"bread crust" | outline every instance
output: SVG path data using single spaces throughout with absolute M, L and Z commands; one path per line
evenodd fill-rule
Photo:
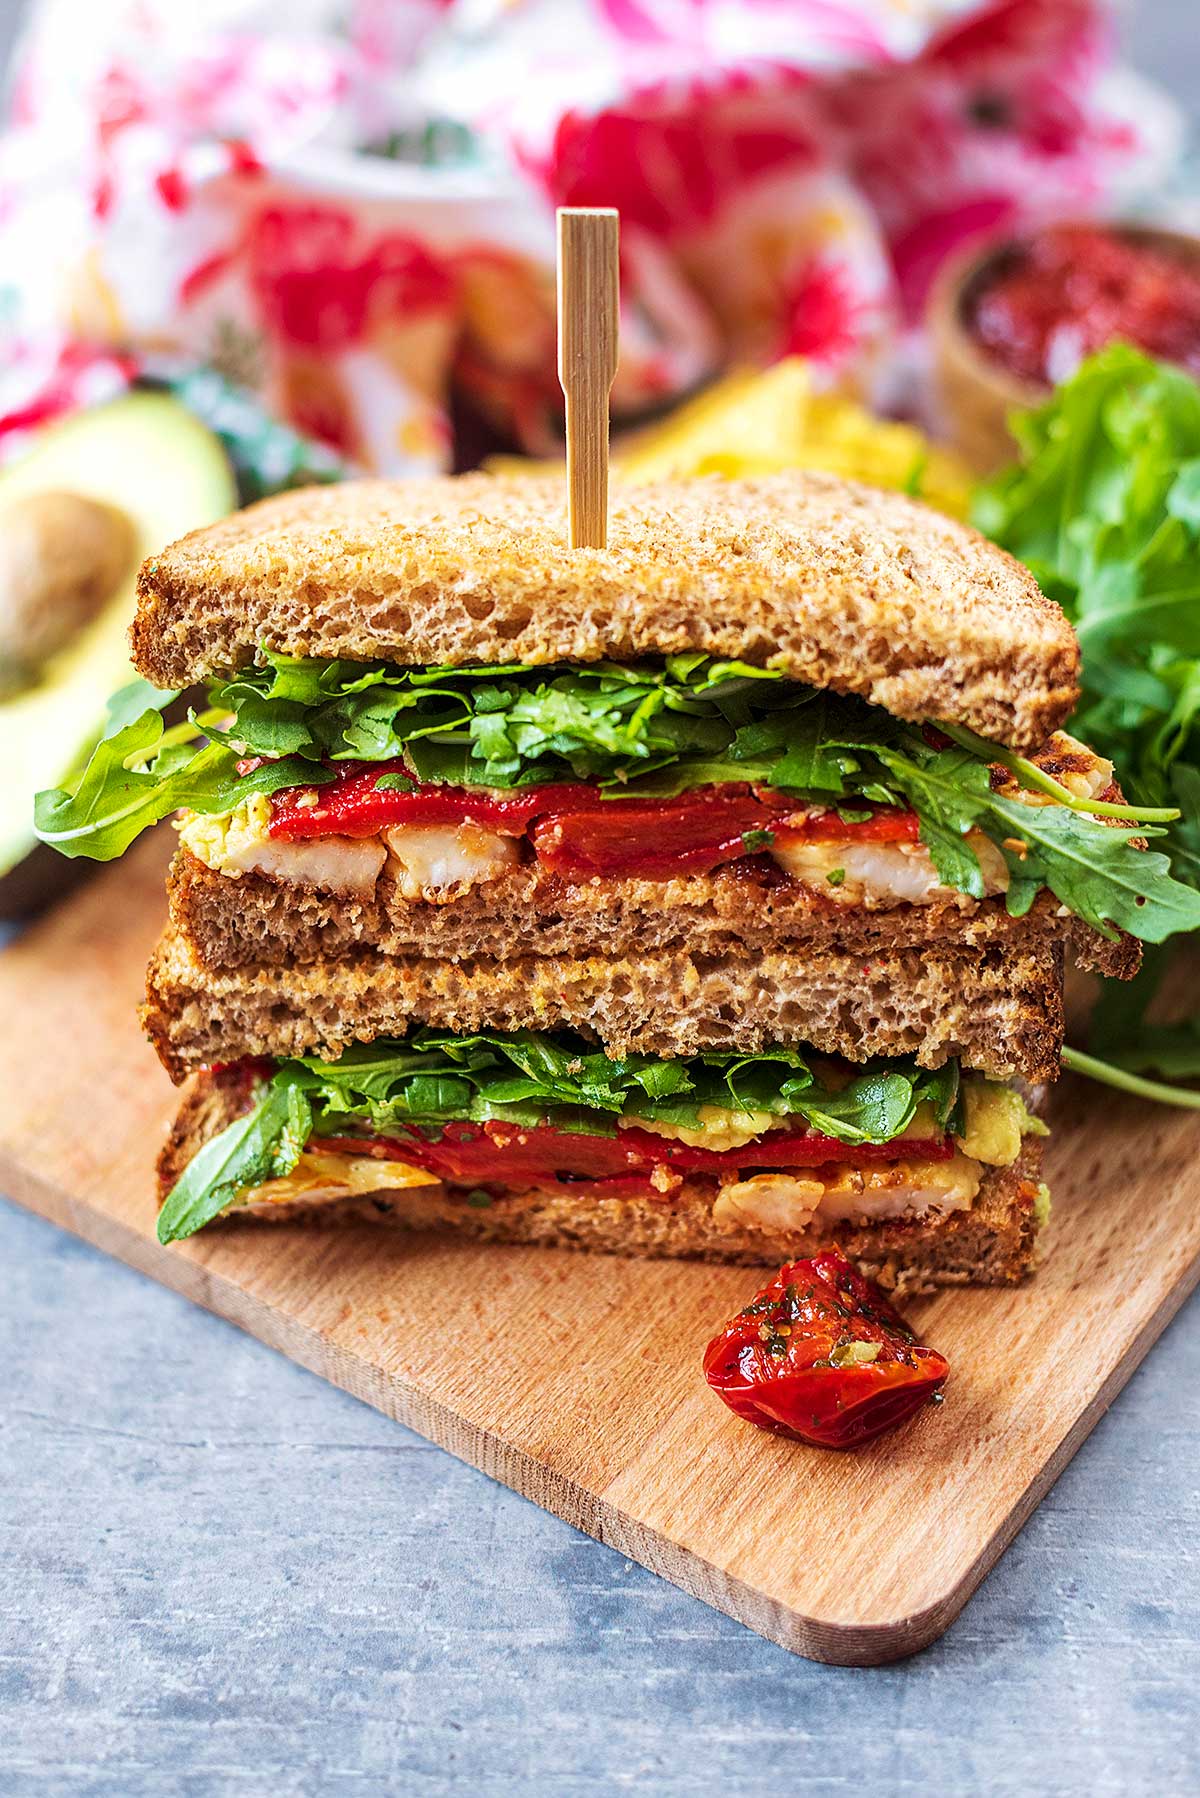
M 708 1048 L 753 1052 L 774 1043 L 804 1044 L 857 1062 L 876 1055 L 914 1054 L 922 1065 L 937 1066 L 953 1057 L 996 1078 L 1055 1079 L 1063 1035 L 1062 948 L 995 948 L 958 955 L 931 948 L 876 953 L 869 958 L 833 952 L 745 952 L 707 959 L 680 950 L 633 958 L 542 956 L 509 960 L 388 957 L 369 952 L 305 965 L 215 971 L 203 966 L 183 932 L 169 926 L 150 963 L 142 1023 L 176 1083 L 203 1067 L 248 1056 L 338 1055 L 350 1042 L 402 1035 L 418 1021 L 451 1031 L 572 1028 L 616 1055 L 638 1052 L 681 1057 Z
M 342 1226 L 369 1222 L 414 1230 L 448 1229 L 494 1243 L 531 1243 L 642 1257 L 698 1258 L 718 1262 L 777 1265 L 835 1242 L 871 1276 L 898 1294 L 963 1283 L 1010 1284 L 1021 1280 L 1035 1264 L 1037 1229 L 1033 1206 L 1041 1171 L 1041 1144 L 1029 1138 L 1011 1169 L 989 1169 L 972 1209 L 930 1221 L 897 1221 L 794 1232 L 765 1231 L 717 1223 L 712 1214 L 713 1190 L 691 1181 L 669 1199 L 604 1199 L 537 1190 L 511 1195 L 479 1210 L 444 1186 L 414 1188 L 322 1205 L 298 1203 L 234 1211 L 224 1222 Z M 207 1075 L 195 1082 L 174 1121 L 158 1163 L 160 1203 L 201 1146 L 241 1113 L 246 1101 L 246 1084 L 234 1075 Z
M 293 966 L 372 950 L 388 956 L 440 957 L 451 960 L 532 955 L 640 957 L 681 948 L 703 959 L 758 950 L 834 951 L 870 957 L 881 951 L 926 948 L 963 951 L 1065 944 L 1077 966 L 1117 978 L 1131 978 L 1140 963 L 1140 947 L 1124 933 L 1112 941 L 1062 911 L 1049 893 L 1042 893 L 1025 917 L 1011 917 L 1001 898 L 874 910 L 837 904 L 778 874 L 763 857 L 665 881 L 614 878 L 572 884 L 534 861 L 437 904 L 407 899 L 386 871 L 370 897 L 336 894 L 259 873 L 230 876 L 211 869 L 181 847 L 167 877 L 171 919 L 206 967 L 219 971 L 243 967 Z
M 912 500 L 810 470 L 746 480 L 701 479 L 613 489 L 607 549 L 569 550 L 562 483 L 558 476 L 461 476 L 402 482 L 359 482 L 288 492 L 183 538 L 143 564 L 131 643 L 137 669 L 160 687 L 180 687 L 247 664 L 262 644 L 273 652 L 424 664 L 620 660 L 695 650 L 777 668 L 796 680 L 861 696 L 905 719 L 944 718 L 1020 750 L 1038 746 L 1070 713 L 1078 695 L 1078 647 L 1068 621 L 1021 564 L 977 533 Z

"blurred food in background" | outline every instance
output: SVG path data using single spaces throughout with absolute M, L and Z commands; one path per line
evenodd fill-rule
M 877 486 L 904 490 L 955 516 L 966 516 L 971 490 L 971 471 L 954 453 L 939 448 L 910 423 L 880 419 L 855 400 L 820 387 L 811 365 L 791 357 L 760 374 L 742 372 L 723 379 L 655 426 L 646 427 L 618 448 L 615 463 L 624 477 L 641 481 L 717 472 L 732 477 L 772 473 L 795 467 L 820 469 Z
M 139 561 L 167 541 L 224 515 L 236 502 L 231 468 L 219 441 L 179 401 L 164 392 L 127 395 L 54 424 L 35 437 L 25 455 L 0 471 L 0 793 L 0 916 L 14 916 L 62 887 L 68 864 L 34 840 L 33 797 L 38 790 L 64 778 L 86 757 L 104 727 L 108 697 L 134 678 L 125 637 L 134 607 L 134 582 Z
M 452 415 L 475 418 L 495 443 L 545 455 L 556 443 L 561 408 L 554 359 L 553 212 L 556 203 L 614 203 L 622 212 L 622 361 L 613 398 L 618 418 L 639 420 L 729 368 L 803 356 L 814 384 L 893 402 L 902 386 L 927 288 L 947 254 L 987 231 L 1016 234 L 1049 219 L 1100 214 L 1159 181 L 1175 150 L 1175 118 L 1161 97 L 1112 65 L 1106 9 L 1096 0 L 929 0 L 919 8 L 859 0 L 478 0 L 298 0 L 286 10 L 259 0 L 90 0 L 85 31 L 74 0 L 37 0 L 18 60 L 10 127 L 0 148 L 0 245 L 7 351 L 0 375 L 0 450 L 14 454 L 27 425 L 115 391 L 140 374 L 204 367 L 258 397 L 269 412 L 361 469 L 413 473 L 452 464 Z
M 1050 388 L 1073 377 L 1086 356 L 1118 338 L 1200 375 L 1200 244 L 1177 234 L 1092 224 L 1049 226 L 994 259 L 967 299 L 965 321 L 986 355 L 1020 377 Z
M 1174 875 L 1200 888 L 1200 439 L 1200 387 L 1190 374 L 1118 343 L 1092 356 L 1037 409 L 1013 418 L 1020 459 L 975 490 L 973 523 L 1031 567 L 1044 591 L 1061 604 L 1076 629 L 1083 656 L 1081 697 L 1071 728 L 1118 765 L 1126 794 L 1135 804 L 1178 807 L 1181 815 L 1164 832 L 1150 831 L 1151 850 L 1168 850 Z M 1181 978 L 1176 949 L 1159 946 L 1146 953 L 1139 976 L 1129 983 L 1108 982 L 1089 1023 L 1088 1050 L 1127 1070 L 1156 1072 L 1174 1080 L 1200 1078 L 1200 1013 L 1193 1003 L 1194 980 Z
M 1132 223 L 1075 223 L 1054 224 L 1019 239 L 993 242 L 950 260 L 935 286 L 930 304 L 937 414 L 946 432 L 976 466 L 990 469 L 1014 456 L 1018 442 L 1007 421 L 1013 411 L 1041 405 L 1056 385 L 1070 381 L 1089 355 L 1116 341 L 1127 342 L 1194 375 L 1200 374 L 1200 239 L 1182 232 Z

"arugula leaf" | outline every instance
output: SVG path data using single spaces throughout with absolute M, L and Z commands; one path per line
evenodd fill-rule
M 190 739 L 199 733 L 195 724 L 168 731 L 158 709 L 148 709 L 101 739 L 81 773 L 65 788 L 38 793 L 35 803 L 35 828 L 39 838 L 70 858 L 109 860 L 119 857 L 146 828 L 183 806 L 204 813 L 225 813 L 254 793 L 269 793 L 298 784 L 319 784 L 332 778 L 332 772 L 291 756 L 265 763 L 244 776 L 237 773 L 238 752 L 218 740 L 195 749 Z M 160 695 L 164 705 L 174 695 Z
M 308 1099 L 294 1075 L 285 1067 L 275 1074 L 252 1109 L 203 1146 L 185 1170 L 160 1211 L 157 1226 L 158 1239 L 163 1245 L 180 1240 L 199 1230 L 233 1203 L 240 1189 L 292 1172 L 312 1131 L 313 1115 Z
M 102 736 L 106 739 L 139 720 L 148 709 L 162 712 L 180 696 L 178 690 L 161 690 L 143 678 L 137 677 L 115 692 L 108 701 L 106 711 L 106 724 Z
M 1200 386 L 1186 373 L 1118 343 L 1089 359 L 1045 406 L 1014 421 L 1022 459 L 977 490 L 973 510 L 975 524 L 1027 563 L 1076 625 L 1083 650 L 1083 695 L 1073 728 L 1118 765 L 1126 791 L 1140 804 L 1180 809 L 1162 839 L 1176 879 L 1163 886 L 1149 862 L 1165 863 L 1131 848 L 1120 830 L 1111 833 L 1121 848 L 1103 854 L 1100 873 L 1078 867 L 1079 834 L 1053 824 L 1056 842 L 1032 845 L 1033 864 L 1052 858 L 1071 891 L 1071 907 L 1128 927 L 1147 942 L 1200 925 L 1193 890 L 1200 886 L 1200 516 Z M 1092 1018 L 1091 1042 L 1108 1061 L 1185 1077 L 1200 1070 L 1192 1026 L 1149 1024 L 1146 1014 L 1170 963 L 1151 952 L 1138 979 L 1122 988 L 1108 985 Z
M 919 1069 L 907 1060 L 874 1063 L 846 1087 L 824 1087 L 803 1050 L 781 1048 L 746 1057 L 712 1052 L 673 1061 L 638 1055 L 614 1060 L 570 1035 L 525 1031 L 509 1035 L 482 1033 L 465 1038 L 423 1029 L 404 1041 L 351 1047 L 333 1064 L 307 1057 L 285 1064 L 314 1103 L 317 1130 L 341 1131 L 346 1116 L 362 1116 L 378 1129 L 407 1125 L 426 1128 L 462 1119 L 479 1123 L 498 1118 L 530 1125 L 549 1122 L 560 1128 L 611 1129 L 619 1115 L 696 1125 L 702 1106 L 805 1118 L 818 1130 L 846 1142 L 886 1141 L 906 1128 L 919 1104 L 929 1098 L 947 1116 L 958 1088 L 948 1089 L 945 1076 Z
M 402 669 L 390 665 L 264 655 L 262 663 L 212 687 L 208 711 L 168 730 L 157 715 L 175 696 L 137 683 L 116 697 L 113 724 L 84 769 L 62 788 L 38 796 L 34 820 L 38 835 L 65 854 L 107 861 L 123 853 L 140 832 L 182 805 L 204 813 L 224 812 L 252 793 L 332 780 L 338 760 L 388 760 L 404 754 L 415 778 L 503 788 L 581 777 L 619 783 L 668 763 L 703 760 L 726 750 L 752 713 L 751 694 L 774 689 L 774 704 L 792 705 L 808 695 L 772 671 L 700 656 L 670 658 L 663 666 L 625 669 L 608 664 L 549 670 L 510 665 L 475 668 Z M 235 763 L 245 757 L 264 757 L 268 764 L 238 778 Z M 706 766 L 684 778 L 683 785 L 705 784 L 712 777 Z M 741 768 L 727 778 L 748 778 Z
M 803 1114 L 812 1129 L 846 1142 L 874 1142 L 887 1141 L 899 1134 L 913 1121 L 917 1105 L 915 1082 L 892 1070 L 881 1069 L 858 1077 L 839 1091 L 823 1093 L 806 1101 Z
M 977 855 L 964 839 L 968 830 L 986 817 L 991 796 L 989 766 L 965 750 L 955 748 L 932 756 L 922 748 L 905 755 L 881 748 L 879 754 L 900 790 L 919 815 L 921 839 L 927 846 L 941 881 L 978 899 L 984 896 L 984 879 Z
M 68 856 L 82 852 L 74 847 L 77 841 L 103 841 L 105 858 L 119 856 L 150 822 L 158 818 L 157 802 L 163 783 L 137 768 L 138 757 L 150 758 L 161 743 L 165 726 L 158 711 L 151 709 L 101 739 L 72 792 L 54 790 L 38 794 L 35 803 L 35 826 L 39 837 Z
M 1007 822 L 1009 837 L 1025 843 L 1025 853 L 1009 857 L 1011 869 L 1034 886 L 1047 886 L 1071 911 L 1105 935 L 1113 935 L 1116 926 L 1148 943 L 1159 943 L 1172 934 L 1200 929 L 1200 892 L 1172 878 L 1167 855 L 1135 847 L 1135 837 L 1161 834 L 1151 826 L 1114 827 L 1104 825 L 1058 806 L 1034 807 L 993 795 L 988 806 L 993 817 Z
M 669 657 L 662 667 L 622 667 L 605 663 L 550 670 L 515 665 L 409 670 L 386 664 L 325 663 L 315 659 L 265 655 L 261 665 L 212 690 L 210 703 L 236 713 L 238 735 L 252 754 L 303 753 L 315 759 L 391 759 L 430 737 L 464 750 L 470 784 L 508 786 L 563 775 L 564 767 L 577 777 L 625 778 L 662 755 L 695 754 L 726 748 L 749 711 L 751 690 L 764 684 L 784 687 L 780 673 L 702 657 Z

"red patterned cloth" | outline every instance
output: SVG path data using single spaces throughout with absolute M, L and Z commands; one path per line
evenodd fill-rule
M 616 204 L 622 211 L 622 358 L 613 400 L 618 415 L 637 416 L 725 366 L 802 353 L 829 382 L 868 388 L 946 253 L 977 232 L 1101 208 L 1163 168 L 1174 126 L 1166 104 L 1112 69 L 1101 8 L 1086 0 L 628 0 L 294 0 L 286 9 L 255 0 L 91 0 L 84 32 L 72 0 L 41 0 L 20 56 L 12 119 L 0 146 L 0 303 L 8 326 L 0 386 L 0 454 L 36 421 L 94 396 L 165 355 L 209 365 L 255 390 L 275 413 L 367 468 L 402 471 L 444 466 L 451 452 L 447 396 L 455 389 L 502 434 L 537 452 L 553 442 L 560 413 L 554 351 L 553 206 L 562 203 Z

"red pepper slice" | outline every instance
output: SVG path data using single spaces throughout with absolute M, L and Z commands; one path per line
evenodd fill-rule
M 791 799 L 762 790 L 756 793 L 734 787 L 701 788 L 671 800 L 631 799 L 560 811 L 536 820 L 530 833 L 540 861 L 567 878 L 617 877 L 670 878 L 682 872 L 703 872 L 784 841 L 917 841 L 920 823 L 915 813 L 893 808 L 875 808 L 870 818 L 849 822 L 832 810 L 812 816 L 796 811 Z
M 275 795 L 269 835 L 286 840 L 336 835 L 368 838 L 393 824 L 457 824 L 472 822 L 506 835 L 521 836 L 532 818 L 540 813 L 591 799 L 594 789 L 582 784 L 562 784 L 517 789 L 501 794 L 493 790 L 462 788 L 439 783 L 412 784 L 406 789 L 377 787 L 381 776 L 399 774 L 407 778 L 402 761 L 372 764 L 366 770 L 356 763 L 330 783 L 314 788 L 287 789 Z
M 684 872 L 702 872 L 770 846 L 767 834 L 794 808 L 794 802 L 781 797 L 771 802 L 737 786 L 700 788 L 672 799 L 632 799 L 601 802 L 556 813 L 535 822 L 531 835 L 538 857 L 549 869 L 570 879 L 633 877 L 665 879 Z
M 919 838 L 919 818 L 915 812 L 896 808 L 878 807 L 867 819 L 847 820 L 832 811 L 810 816 L 800 814 L 775 828 L 780 841 L 817 843 L 824 842 L 916 842 Z
M 838 1249 L 830 1249 L 810 1259 L 789 1264 L 707 1345 L 702 1366 L 708 1383 L 738 1416 L 759 1427 L 816 1446 L 839 1449 L 857 1448 L 907 1419 L 942 1387 L 950 1368 L 940 1352 L 923 1345 L 876 1285 L 862 1277 Z M 871 1361 L 855 1361 L 857 1345 L 876 1350 Z
M 437 1175 L 448 1182 L 512 1187 L 553 1181 L 561 1176 L 600 1179 L 639 1173 L 646 1177 L 658 1166 L 680 1173 L 735 1174 L 743 1168 L 806 1168 L 910 1157 L 928 1160 L 949 1159 L 954 1145 L 948 1137 L 892 1143 L 848 1145 L 814 1132 L 777 1131 L 735 1150 L 716 1151 L 693 1147 L 631 1125 L 608 1137 L 565 1131 L 546 1125 L 528 1128 L 492 1121 L 483 1124 L 451 1123 L 432 1141 L 416 1132 L 406 1136 L 334 1137 L 321 1139 L 322 1149 L 403 1161 Z

